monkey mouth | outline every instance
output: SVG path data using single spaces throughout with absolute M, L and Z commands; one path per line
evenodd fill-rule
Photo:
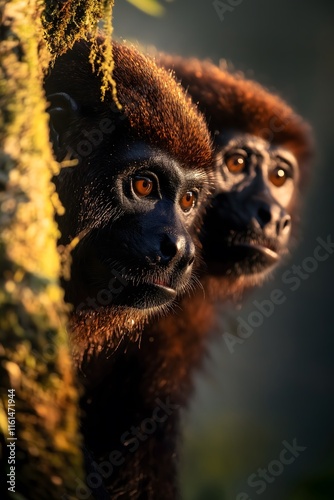
M 175 299 L 177 293 L 175 289 L 160 283 L 160 282 L 146 282 L 141 282 L 133 283 L 129 282 L 122 293 L 117 297 L 115 297 L 114 305 L 124 305 L 139 309 L 147 309 L 159 307 L 170 302 Z
M 151 284 L 167 288 L 172 288 L 169 286 L 169 282 L 167 280 L 159 279 L 153 279 L 151 283 L 148 284 Z
M 230 262 L 232 271 L 236 275 L 253 275 L 265 272 L 268 272 L 274 268 L 279 262 L 281 257 L 278 252 L 277 252 L 268 246 L 264 244 L 249 242 L 250 243 L 244 243 L 234 244 L 231 248 L 231 254 L 233 251 L 233 256 Z
M 144 267 L 138 270 L 137 266 L 130 267 L 121 264 L 123 263 L 115 260 L 110 264 L 106 259 L 101 259 L 93 255 L 90 261 L 84 266 L 78 266 L 77 273 L 80 274 L 80 278 L 83 285 L 81 293 L 82 297 L 82 302 L 85 302 L 85 295 L 95 298 L 93 308 L 107 306 L 127 307 L 138 309 L 154 309 L 166 305 L 174 300 L 179 292 L 183 290 L 189 279 L 188 273 L 176 266 L 169 269 L 164 269 L 154 270 Z M 80 301 L 75 296 L 75 300 L 69 300 L 76 305 Z
M 139 277 L 134 276 L 133 273 L 123 269 L 120 273 L 120 275 L 126 284 L 120 292 L 113 297 L 113 305 L 116 305 L 130 307 L 138 309 L 150 309 L 162 306 L 174 300 L 177 294 L 178 286 L 171 277 L 161 276 L 154 276 L 149 274 Z
M 173 299 L 176 297 L 177 293 L 175 289 L 165 285 L 165 284 L 156 282 L 149 285 L 146 284 L 146 286 L 151 287 L 152 291 L 155 295 L 154 296 L 155 299 L 157 299 L 165 297 L 167 302 L 168 301 Z
M 240 239 L 224 240 L 218 244 L 211 247 L 210 254 L 203 255 L 208 265 L 208 272 L 213 274 L 241 276 L 242 275 L 253 275 L 269 271 L 278 264 L 281 259 L 281 255 L 278 250 L 271 241 L 261 238 L 253 238 L 248 236 Z
M 150 308 L 154 308 L 166 305 L 174 300 L 177 296 L 186 286 L 190 278 L 190 272 L 177 269 L 168 272 L 148 273 L 144 274 L 139 278 L 132 275 L 132 273 L 125 270 L 122 274 L 123 278 L 127 281 L 127 285 L 122 293 L 116 299 L 115 305 L 118 300 L 125 305 L 141 309 Z
M 251 243 L 244 243 L 242 244 L 236 244 L 234 248 L 240 247 L 241 249 L 244 248 L 249 255 L 254 254 L 254 255 L 259 254 L 262 258 L 268 265 L 275 265 L 280 259 L 279 254 L 271 248 L 267 246 L 261 244 Z
M 149 278 L 148 277 L 142 281 L 139 281 L 136 285 L 136 297 L 135 306 L 139 308 L 152 307 L 157 307 L 167 303 L 175 299 L 177 292 L 175 288 L 170 279 L 160 278 L 155 277 Z

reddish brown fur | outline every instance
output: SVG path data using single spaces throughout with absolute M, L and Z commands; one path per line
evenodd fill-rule
M 212 134 L 218 131 L 234 129 L 253 134 L 274 143 L 283 145 L 293 153 L 297 158 L 302 170 L 301 183 L 306 183 L 307 171 L 313 152 L 313 146 L 310 127 L 292 108 L 278 96 L 268 91 L 257 82 L 246 79 L 239 73 L 234 74 L 218 67 L 209 61 L 201 61 L 194 58 L 186 59 L 179 56 L 173 56 L 166 54 L 160 54 L 157 58 L 157 64 L 174 71 L 176 77 L 206 116 L 209 128 Z
M 118 98 L 130 123 L 129 132 L 133 132 L 136 136 L 146 140 L 151 145 L 155 145 L 173 155 L 182 165 L 207 169 L 212 157 L 211 143 L 208 135 L 206 122 L 192 103 L 190 98 L 186 97 L 183 89 L 168 73 L 164 68 L 158 68 L 152 59 L 140 53 L 135 48 L 113 43 L 113 55 L 115 66 L 113 76 L 116 82 Z M 107 95 L 105 101 L 101 102 L 100 93 L 101 82 L 99 77 L 93 73 L 89 60 L 90 44 L 82 41 L 77 43 L 74 48 L 59 58 L 51 72 L 52 78 L 46 80 L 47 93 L 57 92 L 60 88 L 85 107 L 94 109 L 99 119 L 111 115 L 112 95 L 111 91 Z
M 299 115 L 282 99 L 267 90 L 257 82 L 247 79 L 240 73 L 232 73 L 215 65 L 209 61 L 201 61 L 195 58 L 186 59 L 180 56 L 174 56 L 167 54 L 159 54 L 156 58 L 157 63 L 174 72 L 175 76 L 181 83 L 206 117 L 212 137 L 226 130 L 234 130 L 255 135 L 275 144 L 280 144 L 293 153 L 297 159 L 300 172 L 298 183 L 299 191 L 305 188 L 308 182 L 311 162 L 314 154 L 314 146 L 311 128 L 307 122 Z M 264 277 L 258 276 L 250 280 L 243 277 L 237 278 L 206 276 L 204 269 L 201 279 L 207 297 L 222 299 L 233 296 L 240 297 L 245 289 L 262 283 Z M 297 189 L 288 209 L 293 219 L 293 227 L 292 236 L 294 240 L 298 239 L 297 228 L 299 221 L 299 213 L 300 193 Z
M 120 441 L 122 434 L 133 426 L 138 426 L 146 418 L 150 417 L 156 405 L 155 398 L 163 399 L 171 392 L 169 384 L 186 377 L 181 359 L 184 355 L 184 341 L 179 343 L 174 335 L 156 339 L 145 336 L 137 342 L 133 341 L 150 314 L 146 311 L 127 310 L 110 306 L 97 311 L 73 313 L 70 322 L 70 330 L 80 374 L 83 367 L 86 388 L 81 401 L 83 412 L 82 422 L 85 445 L 89 450 L 87 461 L 88 471 L 94 468 L 92 461 L 108 460 L 109 452 L 120 449 L 127 460 L 121 467 L 114 467 L 114 473 L 105 481 L 112 499 L 172 499 L 176 496 L 174 447 L 175 429 L 178 425 L 178 412 L 174 412 L 166 421 L 160 423 L 154 435 L 140 445 L 136 453 L 129 453 L 127 446 Z M 181 86 L 163 69 L 159 69 L 152 60 L 138 53 L 135 49 L 114 44 L 115 77 L 118 97 L 128 119 L 122 122 L 119 116 L 113 114 L 111 93 L 102 103 L 100 99 L 100 78 L 92 73 L 88 62 L 89 44 L 81 41 L 69 52 L 57 60 L 45 85 L 47 94 L 62 92 L 69 94 L 79 105 L 79 118 L 75 118 L 70 124 L 66 139 L 68 145 L 74 145 L 86 127 L 94 127 L 104 118 L 115 118 L 116 126 L 111 142 L 128 136 L 141 138 L 148 144 L 164 150 L 186 168 L 209 171 L 212 163 L 212 146 L 205 121 L 185 94 Z M 64 196 L 70 209 L 66 212 L 71 221 L 78 213 L 73 203 L 73 177 L 64 170 L 61 175 L 66 188 Z M 89 162 L 83 157 L 77 168 L 91 168 L 91 164 L 98 159 L 98 150 Z M 92 498 L 106 498 L 97 491 L 93 490 Z M 69 229 L 69 234 L 77 233 Z

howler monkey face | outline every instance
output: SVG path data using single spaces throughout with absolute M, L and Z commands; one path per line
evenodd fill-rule
M 137 308 L 133 315 L 146 319 L 148 310 L 143 313 L 137 310 L 163 307 L 192 284 L 196 238 L 198 232 L 200 208 L 208 192 L 207 182 L 212 169 L 213 151 L 209 132 L 204 118 L 183 92 L 170 73 L 158 67 L 152 59 L 125 45 L 113 43 L 113 79 L 116 83 L 117 98 L 122 107 L 116 107 L 112 88 L 107 90 L 105 99 L 101 100 L 101 76 L 106 74 L 96 61 L 94 73 L 90 61 L 91 48 L 96 53 L 95 43 L 79 41 L 65 54 L 57 58 L 45 79 L 44 85 L 50 119 L 50 136 L 57 161 L 77 159 L 77 165 L 64 167 L 55 180 L 56 188 L 65 209 L 65 215 L 58 218 L 61 235 L 60 244 L 71 249 L 71 280 L 64 282 L 65 298 L 74 305 L 76 312 L 101 308 L 100 319 L 110 316 L 104 308 L 115 307 L 112 318 L 116 318 L 118 312 L 130 316 L 129 308 Z M 98 36 L 97 45 L 105 44 L 103 38 Z
M 247 134 L 234 132 L 229 134 L 219 135 L 216 140 L 217 151 L 216 158 L 217 177 L 216 182 L 216 192 L 206 216 L 201 237 L 203 246 L 204 259 L 207 264 L 209 273 L 236 276 L 262 277 L 280 262 L 286 252 L 291 233 L 291 211 L 297 190 L 298 172 L 297 162 L 293 154 L 283 147 L 272 144 L 258 137 Z
M 66 245 L 78 237 L 79 241 L 72 253 L 71 280 L 65 284 L 65 299 L 81 310 L 106 306 L 123 306 L 143 309 L 158 307 L 168 303 L 189 286 L 195 257 L 195 246 L 191 233 L 206 193 L 207 175 L 201 170 L 187 170 L 167 154 L 127 134 L 126 138 L 112 145 L 108 142 L 99 146 L 98 153 L 74 167 L 65 170 L 56 181 L 57 190 L 67 213 L 58 220 L 62 236 L 59 243 Z

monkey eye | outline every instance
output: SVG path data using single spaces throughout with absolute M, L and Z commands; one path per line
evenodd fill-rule
M 187 212 L 193 208 L 196 204 L 197 200 L 197 195 L 198 194 L 193 191 L 187 191 L 182 197 L 180 201 L 180 205 L 183 211 Z
M 269 174 L 269 179 L 272 184 L 277 187 L 279 187 L 283 186 L 289 177 L 287 171 L 283 168 L 279 166 L 276 167 L 276 168 L 272 170 Z
M 234 153 L 229 155 L 228 155 L 225 160 L 226 165 L 229 171 L 234 174 L 241 173 L 246 167 L 246 158 L 243 154 L 239 153 Z
M 137 176 L 133 179 L 132 184 L 132 186 L 134 191 L 136 195 L 140 197 L 144 197 L 148 196 L 152 192 L 154 185 L 153 181 L 151 178 L 144 176 Z

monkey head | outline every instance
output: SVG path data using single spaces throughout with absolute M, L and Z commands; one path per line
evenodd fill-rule
M 314 151 L 309 126 L 282 99 L 266 90 L 256 82 L 245 79 L 241 74 L 233 74 L 209 62 L 161 54 L 156 61 L 173 72 L 205 115 L 214 142 L 216 171 L 215 191 L 202 225 L 201 240 L 205 265 L 203 276 L 209 276 L 213 282 L 217 278 L 215 293 L 222 287 L 221 277 L 225 277 L 232 290 L 245 288 L 261 283 L 287 253 L 292 241 L 296 236 L 299 218 L 299 209 L 300 192 L 307 183 L 310 160 Z
M 216 193 L 206 216 L 202 231 L 203 255 L 209 273 L 217 275 L 228 274 L 236 276 L 259 275 L 265 273 L 277 264 L 286 253 L 291 235 L 291 210 L 298 186 L 299 172 L 297 159 L 290 151 L 254 135 L 235 131 L 216 136 L 217 153 L 216 158 Z
M 80 312 L 98 308 L 114 307 L 152 310 L 170 303 L 178 293 L 184 292 L 191 282 L 196 250 L 195 231 L 209 187 L 208 173 L 212 162 L 211 140 L 204 120 L 173 78 L 151 60 L 130 47 L 114 43 L 113 52 L 115 66 L 113 76 L 116 82 L 117 95 L 123 109 L 116 108 L 111 91 L 102 103 L 100 96 L 101 80 L 97 73 L 93 73 L 89 61 L 90 43 L 78 42 L 71 50 L 57 59 L 45 82 L 46 94 L 49 106 L 51 138 L 58 161 L 76 160 L 76 165 L 64 166 L 55 180 L 56 188 L 65 209 L 65 215 L 57 218 L 61 234 L 59 244 L 63 246 L 72 245 L 71 280 L 64 283 L 65 297 Z

